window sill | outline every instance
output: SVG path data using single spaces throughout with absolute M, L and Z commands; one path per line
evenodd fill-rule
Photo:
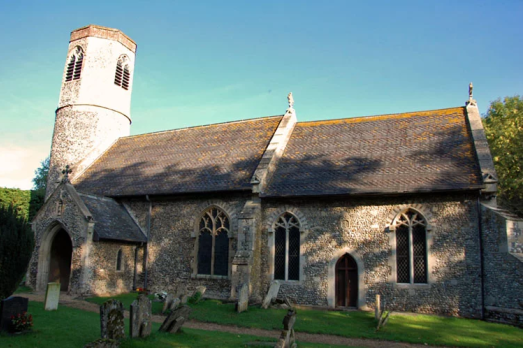
M 429 283 L 394 283 L 395 288 L 402 289 L 427 289 L 431 287 L 431 284 Z
M 288 285 L 293 286 L 298 285 L 302 285 L 302 281 L 298 280 L 287 280 L 273 279 L 273 281 L 278 281 L 280 285 Z
M 228 276 L 216 275 L 198 274 L 191 274 L 191 279 L 215 279 L 228 280 L 229 278 Z

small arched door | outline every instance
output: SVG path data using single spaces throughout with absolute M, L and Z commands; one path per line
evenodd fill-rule
M 67 291 L 69 283 L 71 267 L 72 247 L 72 242 L 67 232 L 62 229 L 60 229 L 56 234 L 53 240 L 50 252 L 49 274 L 48 281 L 51 282 L 58 282 L 61 284 L 60 289 L 62 291 Z
M 357 264 L 353 257 L 348 254 L 345 254 L 337 261 L 336 266 L 336 305 L 343 307 L 357 307 L 358 293 L 358 275 Z

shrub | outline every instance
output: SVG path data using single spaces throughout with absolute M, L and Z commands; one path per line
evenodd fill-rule
M 10 204 L 9 208 L 0 206 L 0 293 L 0 300 L 9 297 L 16 289 L 22 280 L 24 276 L 33 251 L 34 243 L 34 237 L 29 225 L 24 217 L 19 214 L 14 206 Z

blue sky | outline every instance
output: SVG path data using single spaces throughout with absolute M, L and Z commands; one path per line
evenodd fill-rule
M 0 186 L 30 188 L 34 171 L 49 153 L 54 122 L 70 32 L 89 23 L 120 29 L 138 43 L 132 101 L 132 134 L 280 114 L 287 108 L 287 92 L 293 92 L 298 120 L 303 121 L 361 116 L 462 106 L 468 97 L 468 85 L 472 80 L 481 113 L 485 113 L 490 102 L 500 97 L 523 94 L 522 1 L 256 1 L 83 1 L 0 1 Z

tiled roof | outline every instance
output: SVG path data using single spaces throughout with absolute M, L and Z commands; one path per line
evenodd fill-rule
M 237 190 L 251 190 L 250 179 L 280 121 L 283 116 L 275 116 L 249 120 L 188 128 L 121 138 L 78 178 L 72 182 L 79 191 L 108 196 L 124 196 L 154 194 L 164 194 Z
M 98 197 L 79 193 L 80 197 L 92 215 L 94 222 L 94 239 L 97 240 L 103 239 L 108 240 L 116 240 L 132 242 L 146 242 L 146 237 L 138 226 L 125 209 L 113 199 L 105 197 Z
M 466 111 L 464 107 L 369 117 L 297 123 L 281 159 L 263 196 L 290 196 L 421 192 L 427 191 L 477 189 L 482 183 L 475 155 L 473 143 L 466 119 Z

